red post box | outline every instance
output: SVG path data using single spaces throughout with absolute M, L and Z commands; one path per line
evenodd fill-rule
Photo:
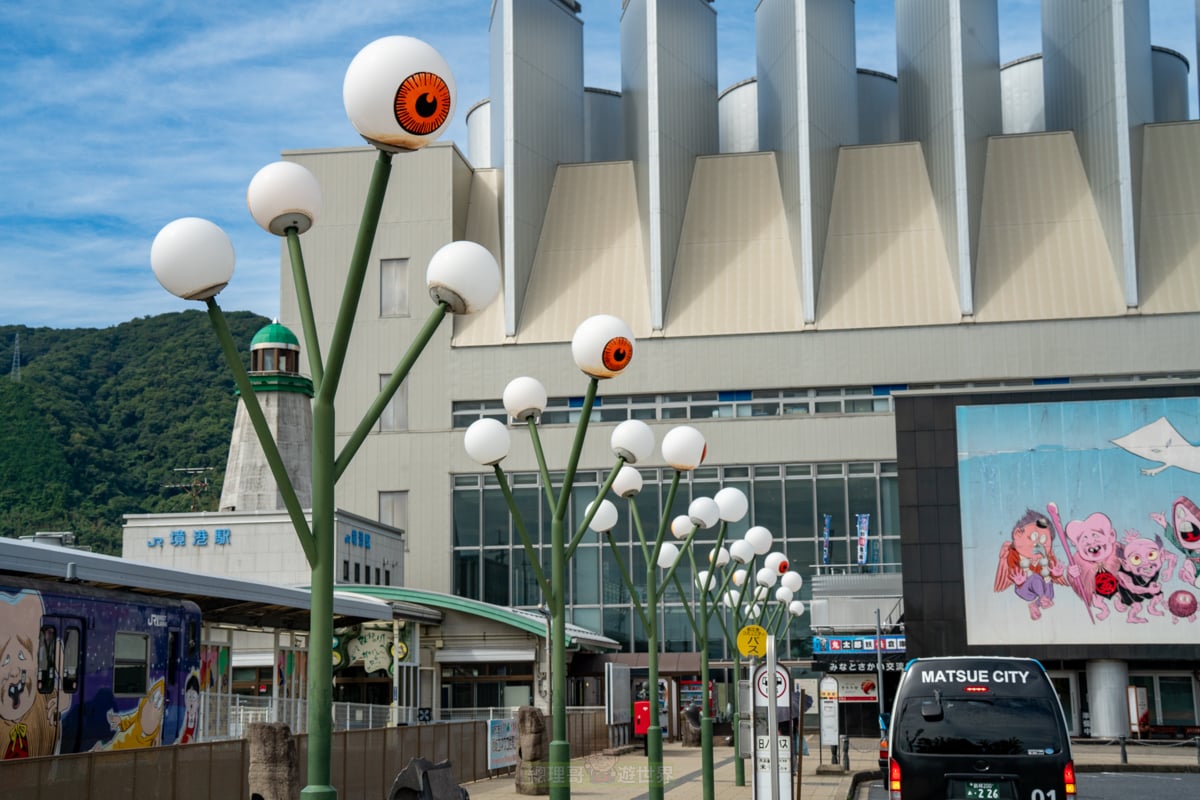
M 634 701 L 634 711 L 633 726 L 635 735 L 643 736 L 647 734 L 650 727 L 650 701 Z

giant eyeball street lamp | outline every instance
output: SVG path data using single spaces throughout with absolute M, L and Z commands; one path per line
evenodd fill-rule
M 171 294 L 204 303 L 312 572 L 309 644 L 308 712 L 308 784 L 301 793 L 305 800 L 335 800 L 338 792 L 330 785 L 332 717 L 332 614 L 334 550 L 334 488 L 447 313 L 470 314 L 487 306 L 500 291 L 499 265 L 486 249 L 472 242 L 452 242 L 439 249 L 429 261 L 426 279 L 434 309 L 355 429 L 336 452 L 334 402 L 386 192 L 393 153 L 416 150 L 439 138 L 449 124 L 456 105 L 454 77 L 445 61 L 430 45 L 411 37 L 388 36 L 366 45 L 351 61 L 343 82 L 343 99 L 350 122 L 378 151 L 326 358 L 322 357 L 299 237 L 316 225 L 322 209 L 321 185 L 315 176 L 300 164 L 281 160 L 258 171 L 246 191 L 247 206 L 257 223 L 267 231 L 286 240 L 314 389 L 312 427 L 311 525 L 300 503 L 215 296 L 233 277 L 234 253 L 228 238 L 215 224 L 195 217 L 179 219 L 162 228 L 152 244 L 150 260 L 156 278 Z M 477 429 L 468 447 L 487 463 L 496 463 L 507 454 L 507 430 Z
M 617 511 L 610 501 L 593 502 L 585 510 L 581 524 L 568 541 L 565 519 L 585 436 L 600 381 L 618 377 L 632 361 L 635 338 L 629 326 L 617 317 L 602 314 L 585 319 L 577 328 L 571 340 L 572 358 L 589 380 L 565 471 L 556 493 L 540 440 L 539 423 L 548 401 L 544 385 L 533 377 L 520 377 L 510 381 L 503 391 L 503 404 L 510 418 L 527 427 L 536 457 L 547 503 L 550 508 L 550 577 L 545 576 L 539 556 L 500 465 L 509 448 L 507 427 L 498 421 L 482 419 L 469 426 L 463 444 L 472 460 L 493 468 L 533 574 L 541 590 L 550 619 L 549 635 L 552 733 L 549 751 L 549 792 L 552 800 L 570 799 L 569 767 L 570 749 L 567 741 L 565 620 L 568 585 L 567 563 L 588 530 L 607 535 L 617 523 Z M 641 488 L 642 476 L 629 465 L 645 461 L 653 452 L 654 436 L 645 423 L 631 420 L 618 426 L 612 433 L 611 448 L 617 461 L 601 489 L 600 499 L 613 487 L 620 497 L 633 497 Z M 400 123 L 401 97 L 396 93 L 397 118 L 393 121 L 385 115 L 356 126 L 366 139 L 401 147 L 395 125 Z M 433 297 L 454 309 L 460 299 L 468 311 L 478 305 L 474 296 L 456 290 L 457 300 L 449 291 L 447 271 L 441 269 L 435 277 L 432 263 L 429 278 Z M 404 106 L 413 112 L 431 108 L 438 97 L 435 80 L 425 100 Z M 366 61 L 393 58 L 388 45 L 363 56 Z M 351 108 L 351 95 L 347 93 L 347 109 Z M 401 72 L 415 68 L 407 63 Z M 429 70 L 437 76 L 441 67 Z M 470 260 L 465 252 L 460 260 Z

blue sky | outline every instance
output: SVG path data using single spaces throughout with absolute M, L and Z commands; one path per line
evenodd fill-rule
M 238 256 L 234 279 L 220 297 L 222 307 L 274 316 L 278 311 L 279 241 L 255 226 L 244 204 L 245 188 L 256 171 L 286 150 L 363 144 L 344 116 L 340 87 L 346 66 L 361 47 L 382 35 L 403 34 L 425 39 L 442 53 L 455 73 L 461 111 L 488 95 L 487 53 L 490 0 L 299 0 L 283 5 L 211 0 L 195 3 L 107 0 L 103 3 L 9 0 L 0 14 L 0 279 L 0 323 L 61 328 L 106 327 L 138 317 L 201 306 L 174 299 L 157 284 L 149 267 L 149 246 L 160 227 L 180 216 L 206 216 L 227 230 Z M 620 89 L 618 27 L 621 0 L 584 0 L 585 83 L 592 87 Z M 716 0 L 721 89 L 754 74 L 754 0 Z M 895 74 L 894 0 L 857 0 L 858 66 Z M 1000 0 L 1001 56 L 1003 61 L 1040 51 L 1039 0 Z M 1152 0 L 1152 41 L 1195 59 L 1194 0 Z M 466 151 L 464 116 L 458 113 L 447 135 Z

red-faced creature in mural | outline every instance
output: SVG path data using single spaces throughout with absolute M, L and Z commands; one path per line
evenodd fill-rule
M 1179 577 L 1190 586 L 1200 588 L 1200 510 L 1193 501 L 1186 497 L 1178 497 L 1173 504 L 1171 518 L 1169 522 L 1163 513 L 1152 513 L 1149 517 L 1167 532 L 1168 540 L 1182 552 L 1184 560 L 1180 567 Z
M 1106 619 L 1110 612 L 1106 600 L 1117 596 L 1120 586 L 1118 574 L 1121 567 L 1121 554 L 1116 532 L 1109 518 L 1103 513 L 1095 512 L 1083 520 L 1073 520 L 1063 529 L 1056 504 L 1051 503 L 1047 507 L 1050 518 L 1067 552 L 1068 559 L 1067 576 L 1072 587 L 1084 602 L 1093 621 Z
M 1028 604 L 1029 613 L 1032 620 L 1040 619 L 1043 609 L 1051 607 L 1054 602 L 1054 583 L 1066 584 L 1065 570 L 1056 557 L 1053 548 L 1053 537 L 1047 517 L 1035 511 L 1028 509 L 1012 528 L 1010 540 L 1001 545 L 993 591 L 1000 592 L 1014 586 L 1014 593 Z

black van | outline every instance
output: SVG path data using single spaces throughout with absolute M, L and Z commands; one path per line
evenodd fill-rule
M 1075 773 L 1067 726 L 1059 699 L 1042 665 L 1034 659 L 995 657 L 949 657 L 911 660 L 901 678 L 890 717 L 887 782 L 890 800 L 1067 800 L 1076 794 Z

